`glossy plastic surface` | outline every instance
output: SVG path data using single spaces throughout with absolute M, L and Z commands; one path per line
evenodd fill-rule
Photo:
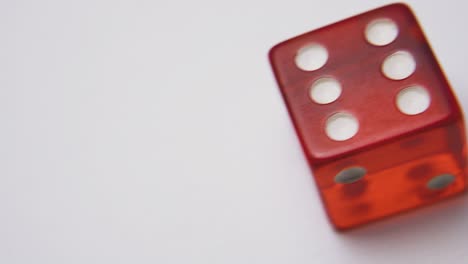
M 463 191 L 466 185 L 466 166 L 465 131 L 462 113 L 453 93 L 415 17 L 406 5 L 394 4 L 377 9 L 302 35 L 279 44 L 270 51 L 270 59 L 276 78 L 305 153 L 309 161 L 330 219 L 338 229 L 346 229 L 416 207 L 428 204 Z M 419 84 L 426 88 L 432 99 L 427 110 L 420 114 L 414 115 L 403 114 L 396 105 L 396 96 L 402 89 Z M 359 120 L 359 131 L 353 138 L 343 141 L 334 141 L 325 134 L 326 119 L 339 112 L 352 113 Z M 416 71 L 409 77 L 402 80 L 391 80 L 383 75 L 381 68 L 384 59 L 398 51 L 406 51 L 412 54 L 416 62 Z M 383 46 L 375 46 L 366 41 L 364 32 L 369 23 L 378 19 L 389 19 L 395 22 L 399 29 L 398 37 L 390 44 Z M 314 71 L 303 71 L 294 64 L 297 51 L 311 43 L 317 43 L 328 49 L 328 61 L 322 68 Z M 309 89 L 313 83 L 322 77 L 333 77 L 342 84 L 342 93 L 336 101 L 328 104 L 317 104 L 309 98 Z M 340 171 L 356 166 L 363 167 L 368 172 L 361 180 L 348 184 L 336 183 L 334 178 Z M 447 187 L 440 190 L 429 190 L 426 183 L 434 177 L 445 173 L 453 174 L 456 180 Z

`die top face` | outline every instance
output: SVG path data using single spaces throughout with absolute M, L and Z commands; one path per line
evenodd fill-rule
M 461 117 L 461 111 L 446 79 L 415 17 L 407 6 L 402 4 L 393 4 L 347 19 L 278 44 L 270 52 L 270 61 L 277 80 L 299 137 L 312 164 L 326 161 L 388 141 L 434 127 Z M 299 54 L 305 50 L 319 54 L 307 63 L 298 61 Z M 372 27 L 379 24 L 391 32 L 385 38 Z M 422 100 L 418 102 L 413 101 L 414 95 Z

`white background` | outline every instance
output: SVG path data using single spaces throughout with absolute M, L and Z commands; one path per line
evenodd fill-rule
M 388 3 L 388 1 L 270 1 L 168 1 L 148 0 L 14 1 L 0 0 L 0 264 L 122 263 L 295 263 L 465 263 L 468 256 L 468 195 L 342 234 L 334 232 L 326 218 L 314 184 L 272 74 L 267 58 L 268 48 L 285 39 Z M 464 108 L 468 110 L 467 37 L 467 5 L 459 1 L 422 1 L 410 1 Z

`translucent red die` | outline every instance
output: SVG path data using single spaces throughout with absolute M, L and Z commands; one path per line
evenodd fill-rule
M 331 221 L 337 229 L 347 229 L 414 208 L 430 204 L 464 191 L 467 185 L 465 131 L 462 111 L 414 15 L 405 4 L 393 4 L 361 14 L 288 40 L 277 45 L 269 51 L 270 61 L 281 92 L 315 179 L 327 212 Z

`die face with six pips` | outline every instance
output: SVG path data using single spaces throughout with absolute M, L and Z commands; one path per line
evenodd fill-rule
M 462 111 L 414 15 L 405 4 L 392 4 L 333 24 L 280 43 L 270 50 L 270 61 L 281 92 L 315 179 L 329 217 L 336 228 L 346 229 L 410 209 L 432 203 L 465 190 L 466 182 L 465 132 Z

